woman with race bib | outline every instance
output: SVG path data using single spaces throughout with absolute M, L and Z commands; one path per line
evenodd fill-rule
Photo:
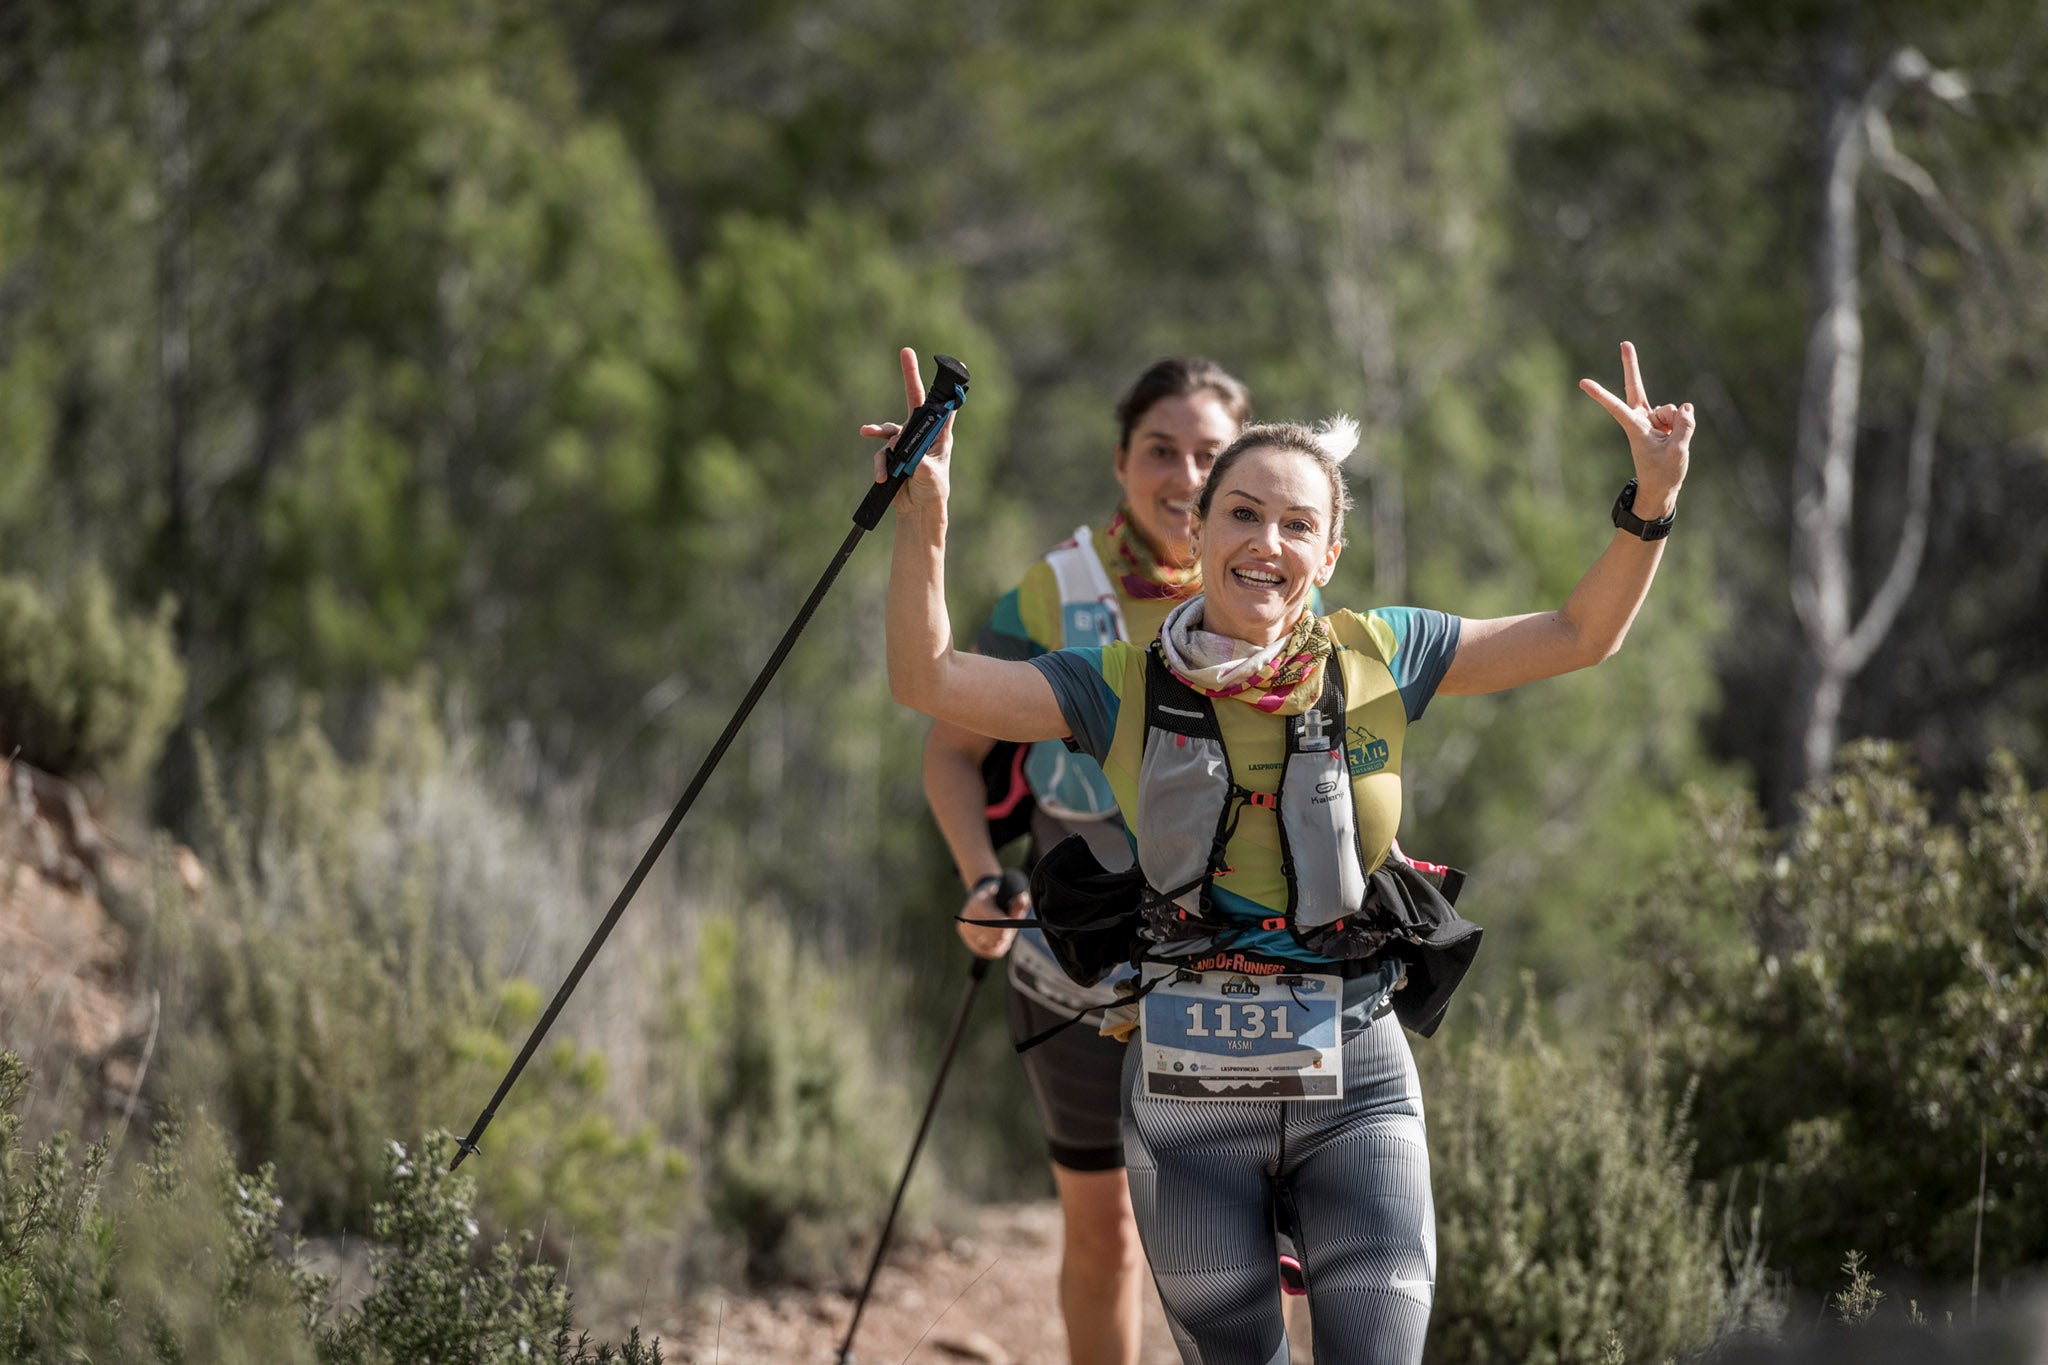
M 1060 649 L 1020 662 L 955 650 L 943 594 L 950 431 L 897 496 L 886 646 L 898 701 L 973 733 L 1024 743 L 1063 738 L 1102 765 L 1144 875 L 1145 983 L 1127 1009 L 1143 1021 L 1123 1060 L 1124 1147 L 1138 1228 L 1179 1348 L 1186 1362 L 1286 1362 L 1274 1246 L 1276 1207 L 1290 1208 L 1305 1271 L 1319 1363 L 1420 1361 L 1433 1291 L 1435 1248 L 1422 1103 L 1402 1024 L 1433 1031 L 1471 929 L 1389 852 L 1399 819 L 1403 736 L 1434 695 L 1495 692 L 1598 663 L 1618 649 L 1653 580 L 1687 466 L 1693 409 L 1647 402 L 1632 347 L 1623 343 L 1624 396 L 1580 382 L 1626 431 L 1635 472 L 1612 507 L 1616 535 L 1557 611 L 1475 620 L 1410 607 L 1315 615 L 1308 601 L 1338 563 L 1348 498 L 1339 463 L 1356 439 L 1350 424 L 1251 426 L 1215 458 L 1198 500 L 1193 538 L 1203 592 L 1172 609 L 1156 641 Z M 914 354 L 901 354 L 910 405 L 922 398 Z
M 1061 648 L 1154 639 L 1169 610 L 1197 590 L 1189 542 L 1197 499 L 1211 463 L 1252 415 L 1247 386 L 1210 360 L 1172 357 L 1149 366 L 1119 403 L 1112 472 L 1123 493 L 1115 514 L 1100 528 L 1083 527 L 1037 562 L 999 602 L 975 647 L 989 657 L 1022 660 Z M 1064 1225 L 1059 1292 L 1072 1365 L 1138 1365 L 1142 1316 L 1143 1258 L 1131 1209 L 1120 1133 L 1123 1045 L 1092 1028 L 1072 1028 L 1022 1057 L 1050 1155 Z M 998 906 L 998 840 L 1029 833 L 1026 867 L 1065 837 L 1081 836 L 1106 868 L 1129 867 L 1133 856 L 1111 792 L 1098 764 L 1054 739 L 1027 746 L 1003 744 L 941 720 L 930 732 L 924 755 L 925 793 L 968 893 L 963 920 L 1028 913 L 1028 895 Z M 971 951 L 984 958 L 1008 957 L 1007 1015 L 1013 1041 L 1026 1039 L 1075 1012 L 1115 1003 L 1113 980 L 1085 988 L 1067 979 L 1038 934 L 961 923 L 958 930 Z M 863 429 L 868 436 L 893 436 L 888 424 Z

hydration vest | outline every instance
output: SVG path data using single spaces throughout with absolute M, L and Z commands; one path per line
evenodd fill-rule
M 1053 572 L 1060 599 L 1062 636 L 1058 647 L 1097 647 L 1128 637 L 1120 602 L 1095 550 L 1090 529 L 1086 525 L 1044 557 Z M 1118 815 L 1114 795 L 1098 764 L 1069 750 L 1062 740 L 1046 740 L 1027 746 L 1021 762 L 1036 804 L 1053 818 L 1068 822 L 1104 821 Z
M 1465 876 L 1455 869 L 1408 859 L 1389 841 L 1387 856 L 1369 860 L 1358 817 L 1359 786 L 1397 776 L 1406 712 L 1377 648 L 1333 621 L 1334 645 L 1316 704 L 1286 721 L 1280 777 L 1273 793 L 1255 792 L 1235 780 L 1214 702 L 1173 676 L 1156 641 L 1145 652 L 1144 696 L 1125 698 L 1113 741 L 1137 775 L 1134 810 L 1126 815 L 1139 863 L 1127 872 L 1105 873 L 1077 837 L 1046 852 L 1032 872 L 1033 899 L 1051 952 L 1073 981 L 1094 984 L 1119 962 L 1171 964 L 1239 945 L 1248 930 L 1285 931 L 1296 946 L 1345 964 L 1343 975 L 1389 957 L 1404 964 L 1406 984 L 1392 999 L 1402 1024 L 1426 1037 L 1433 1034 L 1479 946 L 1482 930 L 1453 909 Z M 1286 894 L 1281 912 L 1250 920 L 1214 904 L 1214 880 L 1229 873 L 1229 845 L 1247 805 L 1274 811 Z M 1020 1052 L 1052 1035 L 1057 1026 L 1018 1044 Z
M 1330 958 L 1369 957 L 1399 931 L 1378 912 L 1371 890 L 1372 873 L 1383 864 L 1393 828 L 1375 831 L 1370 854 L 1357 817 L 1362 784 L 1398 779 L 1398 756 L 1407 716 L 1376 646 L 1333 623 L 1335 646 L 1322 671 L 1322 689 L 1313 706 L 1287 719 L 1278 784 L 1272 793 L 1252 791 L 1233 772 L 1213 701 L 1173 675 L 1156 640 L 1146 652 L 1143 706 L 1125 706 L 1118 727 L 1143 726 L 1138 753 L 1126 753 L 1138 771 L 1135 808 L 1127 820 L 1146 882 L 1161 893 L 1151 897 L 1145 936 L 1159 942 L 1246 927 L 1243 916 L 1226 916 L 1213 900 L 1214 881 L 1229 872 L 1229 843 L 1247 806 L 1274 812 L 1286 904 L 1256 924 L 1261 930 L 1285 930 L 1296 945 Z M 1447 899 L 1456 897 L 1463 874 L 1423 865 L 1422 872 Z M 1383 808 L 1389 796 L 1383 787 L 1376 796 Z

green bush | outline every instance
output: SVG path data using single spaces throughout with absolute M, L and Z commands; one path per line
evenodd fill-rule
M 468 1361 L 483 1365 L 520 1365 L 539 1358 L 561 1365 L 661 1365 L 659 1344 L 643 1345 L 636 1327 L 621 1350 L 602 1345 L 593 1355 L 586 1339 L 569 1342 L 571 1297 L 551 1266 L 531 1255 L 531 1244 L 499 1241 L 484 1260 L 477 1257 L 479 1228 L 472 1214 L 476 1194 L 471 1181 L 446 1170 L 456 1148 L 452 1137 L 439 1133 L 415 1155 L 396 1142 L 387 1149 L 384 1184 L 391 1192 L 372 1217 L 374 1289 L 356 1312 L 322 1337 L 321 1365 L 401 1365 L 429 1361 Z
M 539 1015 L 545 988 L 551 988 L 587 935 L 612 856 L 580 812 L 549 822 L 494 794 L 500 779 L 467 766 L 474 746 L 448 742 L 417 691 L 388 698 L 360 761 L 345 762 L 310 720 L 273 748 L 233 809 L 204 752 L 213 879 L 196 897 L 166 874 L 151 907 L 128 908 L 142 944 L 141 976 L 163 990 L 165 1059 L 150 1075 L 151 1097 L 204 1108 L 224 1123 L 241 1164 L 273 1163 L 288 1220 L 311 1231 L 361 1227 L 385 1190 L 385 1154 L 393 1137 L 467 1119 L 486 1098 Z M 902 1018 L 909 975 L 897 960 L 836 958 L 795 933 L 772 902 L 737 916 L 660 904 L 660 881 L 650 883 L 484 1136 L 485 1156 L 464 1169 L 479 1181 L 478 1217 L 488 1231 L 540 1230 L 545 1258 L 600 1267 L 655 1238 L 694 1275 L 726 1276 L 737 1262 L 756 1280 L 813 1279 L 844 1271 L 876 1226 L 906 1147 L 918 1097 L 885 1076 L 884 1056 L 902 1070 L 915 1040 L 883 1023 Z
M 1438 1282 L 1429 1343 L 1430 1359 L 1484 1365 L 1593 1365 L 1613 1359 L 1660 1361 L 1714 1339 L 1732 1319 L 1754 1316 L 1761 1304 L 1753 1274 L 1730 1284 L 1713 1196 L 1694 1188 L 1683 1126 L 1659 1088 L 1654 1069 L 1639 1056 L 1618 1059 L 1564 1050 L 1546 1041 L 1531 1022 L 1514 1029 L 1496 1012 L 1468 1040 L 1446 1049 L 1418 1048 L 1427 1099 L 1438 1240 Z
M 0 1362 L 179 1365 L 410 1365 L 421 1361 L 551 1362 L 555 1365 L 660 1365 L 659 1345 L 642 1343 L 637 1328 L 620 1348 L 571 1339 L 571 1299 L 552 1268 L 530 1256 L 530 1245 L 501 1242 L 481 1257 L 472 1182 L 445 1170 L 453 1139 L 437 1135 L 416 1159 L 396 1143 L 386 1149 L 382 1184 L 391 1194 L 372 1211 L 371 1291 L 359 1308 L 337 1315 L 330 1306 L 331 1283 L 278 1252 L 279 1199 L 268 1167 L 244 1174 L 228 1159 L 218 1131 L 161 1129 L 153 1152 L 119 1181 L 109 1179 L 104 1143 L 74 1161 L 69 1134 L 60 1134 L 29 1154 L 20 1145 L 18 1113 L 29 1073 L 14 1054 L 0 1054 Z
M 153 615 L 140 618 L 118 611 L 106 578 L 96 568 L 79 572 L 54 597 L 22 576 L 0 576 L 0 756 L 19 748 L 24 761 L 66 777 L 89 773 L 117 781 L 139 780 L 156 761 L 183 700 L 185 681 L 171 630 L 172 606 L 167 598 Z
M 1846 1247 L 1862 1248 L 1876 1274 L 1915 1282 L 1968 1279 L 1972 1272 L 1984 1163 L 1982 1280 L 1995 1284 L 2048 1257 L 2048 996 L 2048 796 L 2029 789 L 2011 761 L 1997 761 L 1988 791 L 1964 798 L 1954 823 L 1940 821 L 1896 750 L 1868 744 L 1846 752 L 1840 773 L 1807 803 L 1802 823 L 1788 833 L 1766 833 L 1751 809 L 1710 823 L 1698 876 L 1671 878 L 1655 919 L 1669 926 L 1731 920 L 1752 930 L 1742 952 L 1694 950 L 1679 931 L 1667 935 L 1658 959 L 1684 1039 L 1680 1057 L 1699 1078 L 1697 1172 L 1714 1179 L 1762 1168 L 1773 1260 L 1810 1291 L 1833 1282 Z
M 668 1121 L 690 1150 L 702 1152 L 701 1193 L 718 1233 L 741 1248 L 748 1274 L 754 1280 L 813 1279 L 846 1269 L 859 1240 L 874 1233 L 908 1147 L 915 1098 L 881 1076 L 873 1061 L 880 1050 L 870 1022 L 891 1016 L 889 981 L 878 967 L 827 969 L 775 915 L 759 912 L 704 922 L 693 974 L 679 983 L 665 1027 L 668 1054 L 683 1061 L 667 1101 Z
M 217 778 L 207 779 L 216 877 L 196 900 L 174 883 L 161 889 L 149 917 L 143 973 L 163 986 L 166 1060 L 156 1092 L 220 1116 L 243 1164 L 272 1163 L 291 1219 L 309 1229 L 360 1228 L 385 1190 L 386 1152 L 393 1137 L 460 1120 L 503 1071 L 538 1012 L 538 989 L 517 979 L 486 990 L 483 965 L 464 949 L 464 921 L 494 909 L 464 900 L 463 883 L 439 874 L 459 830 L 420 819 L 420 789 L 443 769 L 445 746 L 417 709 L 395 702 L 362 764 L 344 764 L 310 721 L 268 754 L 259 819 L 230 815 Z M 647 1124 L 624 1125 L 609 1100 L 604 1065 L 585 1050 L 560 1040 L 536 1055 L 490 1138 L 491 1160 L 478 1163 L 486 1223 L 497 1231 L 547 1226 L 549 1254 L 562 1257 L 571 1238 L 594 1264 L 606 1263 L 632 1234 L 664 1225 L 684 1195 L 684 1165 Z

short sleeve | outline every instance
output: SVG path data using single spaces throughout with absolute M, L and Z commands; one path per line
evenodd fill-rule
M 1029 662 L 1045 676 L 1052 687 L 1070 731 L 1072 748 L 1101 762 L 1106 757 L 1114 734 L 1120 700 L 1104 677 L 1105 653 L 1119 649 L 1119 644 L 1106 647 L 1081 647 L 1057 650 L 1034 657 Z
M 1041 560 L 1030 567 L 1016 586 L 1000 598 L 976 641 L 976 652 L 989 657 L 1012 660 L 1027 660 L 1059 645 L 1057 588 L 1050 565 Z
M 1419 720 L 1456 654 L 1463 618 L 1428 609 L 1408 607 L 1390 607 L 1373 610 L 1368 617 L 1380 627 L 1373 634 L 1391 647 L 1388 665 L 1402 696 L 1409 721 Z
M 1029 659 L 1043 650 L 1031 640 L 1023 624 L 1019 604 L 1019 590 L 1013 589 L 1001 598 L 976 640 L 976 652 L 988 657 L 1011 660 Z

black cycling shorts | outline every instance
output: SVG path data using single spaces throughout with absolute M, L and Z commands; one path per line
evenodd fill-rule
M 1074 1024 L 1021 1055 L 1053 1163 L 1072 1171 L 1087 1172 L 1121 1169 L 1125 1164 L 1122 1142 L 1122 1072 L 1126 1045 L 1099 1034 L 1092 1016 Z M 1069 1016 L 1045 1007 L 1012 986 L 1007 993 L 1007 1014 L 1013 1042 L 1023 1040 Z

